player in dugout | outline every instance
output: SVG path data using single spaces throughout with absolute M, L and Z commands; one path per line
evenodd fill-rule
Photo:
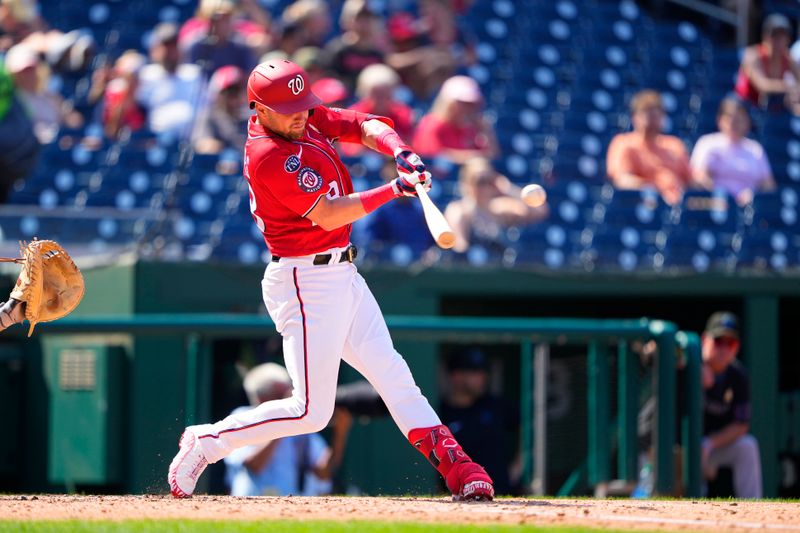
M 266 402 L 217 422 L 187 427 L 180 440 L 179 451 L 169 467 L 168 480 L 172 494 L 178 498 L 192 496 L 198 479 L 208 464 L 217 462 L 244 446 L 254 445 L 283 437 L 320 431 L 328 424 L 334 409 L 339 364 L 342 359 L 361 373 L 377 390 L 404 436 L 424 455 L 445 479 L 448 488 L 457 500 L 492 500 L 495 491 L 486 470 L 469 458 L 423 396 L 402 356 L 395 350 L 379 306 L 353 262 L 357 252 L 350 242 L 351 223 L 398 197 L 416 196 L 416 185 L 429 189 L 432 180 L 419 156 L 397 135 L 389 118 L 322 106 L 320 98 L 312 92 L 306 71 L 288 60 L 272 60 L 259 64 L 250 74 L 247 85 L 248 100 L 256 115 L 250 117 L 243 172 L 250 188 L 251 213 L 272 255 L 262 282 L 263 300 L 283 340 L 285 365 L 293 383 L 291 397 Z M 399 176 L 383 186 L 355 193 L 350 175 L 333 146 L 336 140 L 361 144 L 395 159 Z

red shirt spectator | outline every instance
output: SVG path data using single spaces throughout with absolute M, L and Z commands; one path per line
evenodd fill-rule
M 444 83 L 429 114 L 423 117 L 417 127 L 413 145 L 421 156 L 444 156 L 459 164 L 474 157 L 492 158 L 498 153 L 497 144 L 493 128 L 483 116 L 483 98 L 478 85 L 473 79 L 466 76 L 454 76 Z
M 412 139 L 414 124 L 414 112 L 410 107 L 396 99 L 394 95 L 400 83 L 400 78 L 394 70 L 384 64 L 374 64 L 364 69 L 358 77 L 356 92 L 359 100 L 349 108 L 363 113 L 389 117 L 394 123 L 395 130 L 404 139 Z M 356 144 L 344 144 L 340 147 L 345 155 L 357 155 L 363 151 L 363 146 Z
M 124 126 L 132 130 L 139 130 L 145 123 L 145 115 L 143 110 L 138 104 L 135 98 L 139 82 L 138 74 L 146 61 L 144 56 L 133 50 L 128 50 L 116 62 L 114 66 L 114 76 L 106 86 L 103 98 L 103 112 L 102 119 L 107 137 L 115 138 Z
M 762 31 L 762 42 L 746 48 L 736 82 L 735 91 L 739 97 L 756 105 L 764 107 L 768 103 L 765 98 L 772 94 L 785 95 L 787 106 L 796 114 L 800 113 L 800 67 L 791 60 L 789 52 L 791 25 L 784 15 L 772 14 L 765 20 Z M 794 83 L 787 83 L 786 77 L 794 78 Z

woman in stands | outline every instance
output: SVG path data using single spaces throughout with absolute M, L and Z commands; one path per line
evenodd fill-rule
M 415 134 L 413 145 L 420 155 L 432 157 L 442 156 L 456 163 L 461 164 L 474 157 L 494 158 L 499 152 L 493 125 L 484 116 L 484 100 L 477 82 L 469 77 L 460 75 L 449 78 L 442 86 L 433 104 L 431 111 L 420 120 Z
M 458 252 L 466 252 L 471 243 L 480 244 L 488 250 L 502 251 L 505 246 L 504 241 L 505 229 L 510 226 L 531 224 L 547 217 L 550 212 L 547 204 L 534 208 L 527 205 L 520 199 L 520 189 L 505 176 L 496 171 L 488 159 L 479 156 L 469 160 L 462 166 L 459 176 L 459 185 L 462 197 L 449 203 L 444 214 L 456 234 L 454 250 Z
M 718 132 L 705 135 L 698 140 L 693 150 L 690 163 L 694 182 L 699 186 L 707 190 L 722 189 L 734 197 L 740 206 L 751 202 L 755 191 L 769 191 L 775 189 L 775 184 L 766 154 L 760 143 L 746 137 L 751 125 L 748 112 L 743 102 L 735 97 L 728 97 L 721 102 L 717 116 Z
M 782 97 L 786 106 L 795 114 L 800 114 L 800 66 L 792 61 L 789 52 L 792 29 L 791 24 L 785 16 L 778 14 L 772 14 L 765 19 L 762 28 L 762 42 L 749 47 L 745 50 L 736 82 L 735 91 L 740 98 L 762 108 L 770 107 L 770 96 L 775 95 Z

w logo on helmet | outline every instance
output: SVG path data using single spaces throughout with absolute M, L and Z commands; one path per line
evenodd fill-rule
M 288 82 L 288 86 L 294 95 L 299 95 L 304 89 L 305 82 L 303 77 L 299 74 L 298 74 Z

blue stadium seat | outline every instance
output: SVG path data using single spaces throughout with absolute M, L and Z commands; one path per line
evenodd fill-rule
M 641 231 L 634 226 L 616 227 L 603 226 L 590 233 L 590 237 L 584 237 L 584 260 L 591 270 L 612 270 L 629 272 L 639 270 L 652 270 L 654 266 L 654 256 L 658 252 L 653 242 L 647 242 L 643 237 Z
M 601 211 L 602 217 L 597 217 L 592 221 L 598 224 L 608 224 L 618 228 L 627 225 L 632 225 L 636 227 L 653 231 L 660 230 L 666 223 L 670 213 L 670 209 L 655 189 L 631 190 L 614 189 L 613 187 L 604 187 L 600 203 L 605 209 Z
M 516 252 L 516 264 L 536 264 L 555 269 L 566 267 L 579 267 L 581 259 L 580 254 L 583 247 L 581 240 L 581 230 L 559 224 L 551 220 L 531 225 L 519 229 L 517 237 L 507 235 L 511 245 Z
M 745 235 L 739 255 L 737 267 L 741 270 L 769 270 L 782 271 L 791 266 L 797 267 L 798 261 L 798 246 L 786 233 L 779 231 L 766 230 L 752 233 Z
M 677 226 L 666 232 L 662 250 L 664 257 L 664 264 L 666 268 L 676 267 L 683 268 L 690 268 L 698 272 L 705 272 L 709 270 L 726 271 L 731 271 L 736 267 L 738 247 L 737 242 L 731 235 L 716 231 L 711 227 L 700 230 L 686 226 Z
M 684 195 L 682 202 L 673 211 L 673 224 L 696 230 L 708 228 L 723 232 L 734 233 L 739 229 L 739 222 L 738 209 L 733 198 L 728 195 L 723 191 L 708 192 L 704 191 L 687 191 Z

